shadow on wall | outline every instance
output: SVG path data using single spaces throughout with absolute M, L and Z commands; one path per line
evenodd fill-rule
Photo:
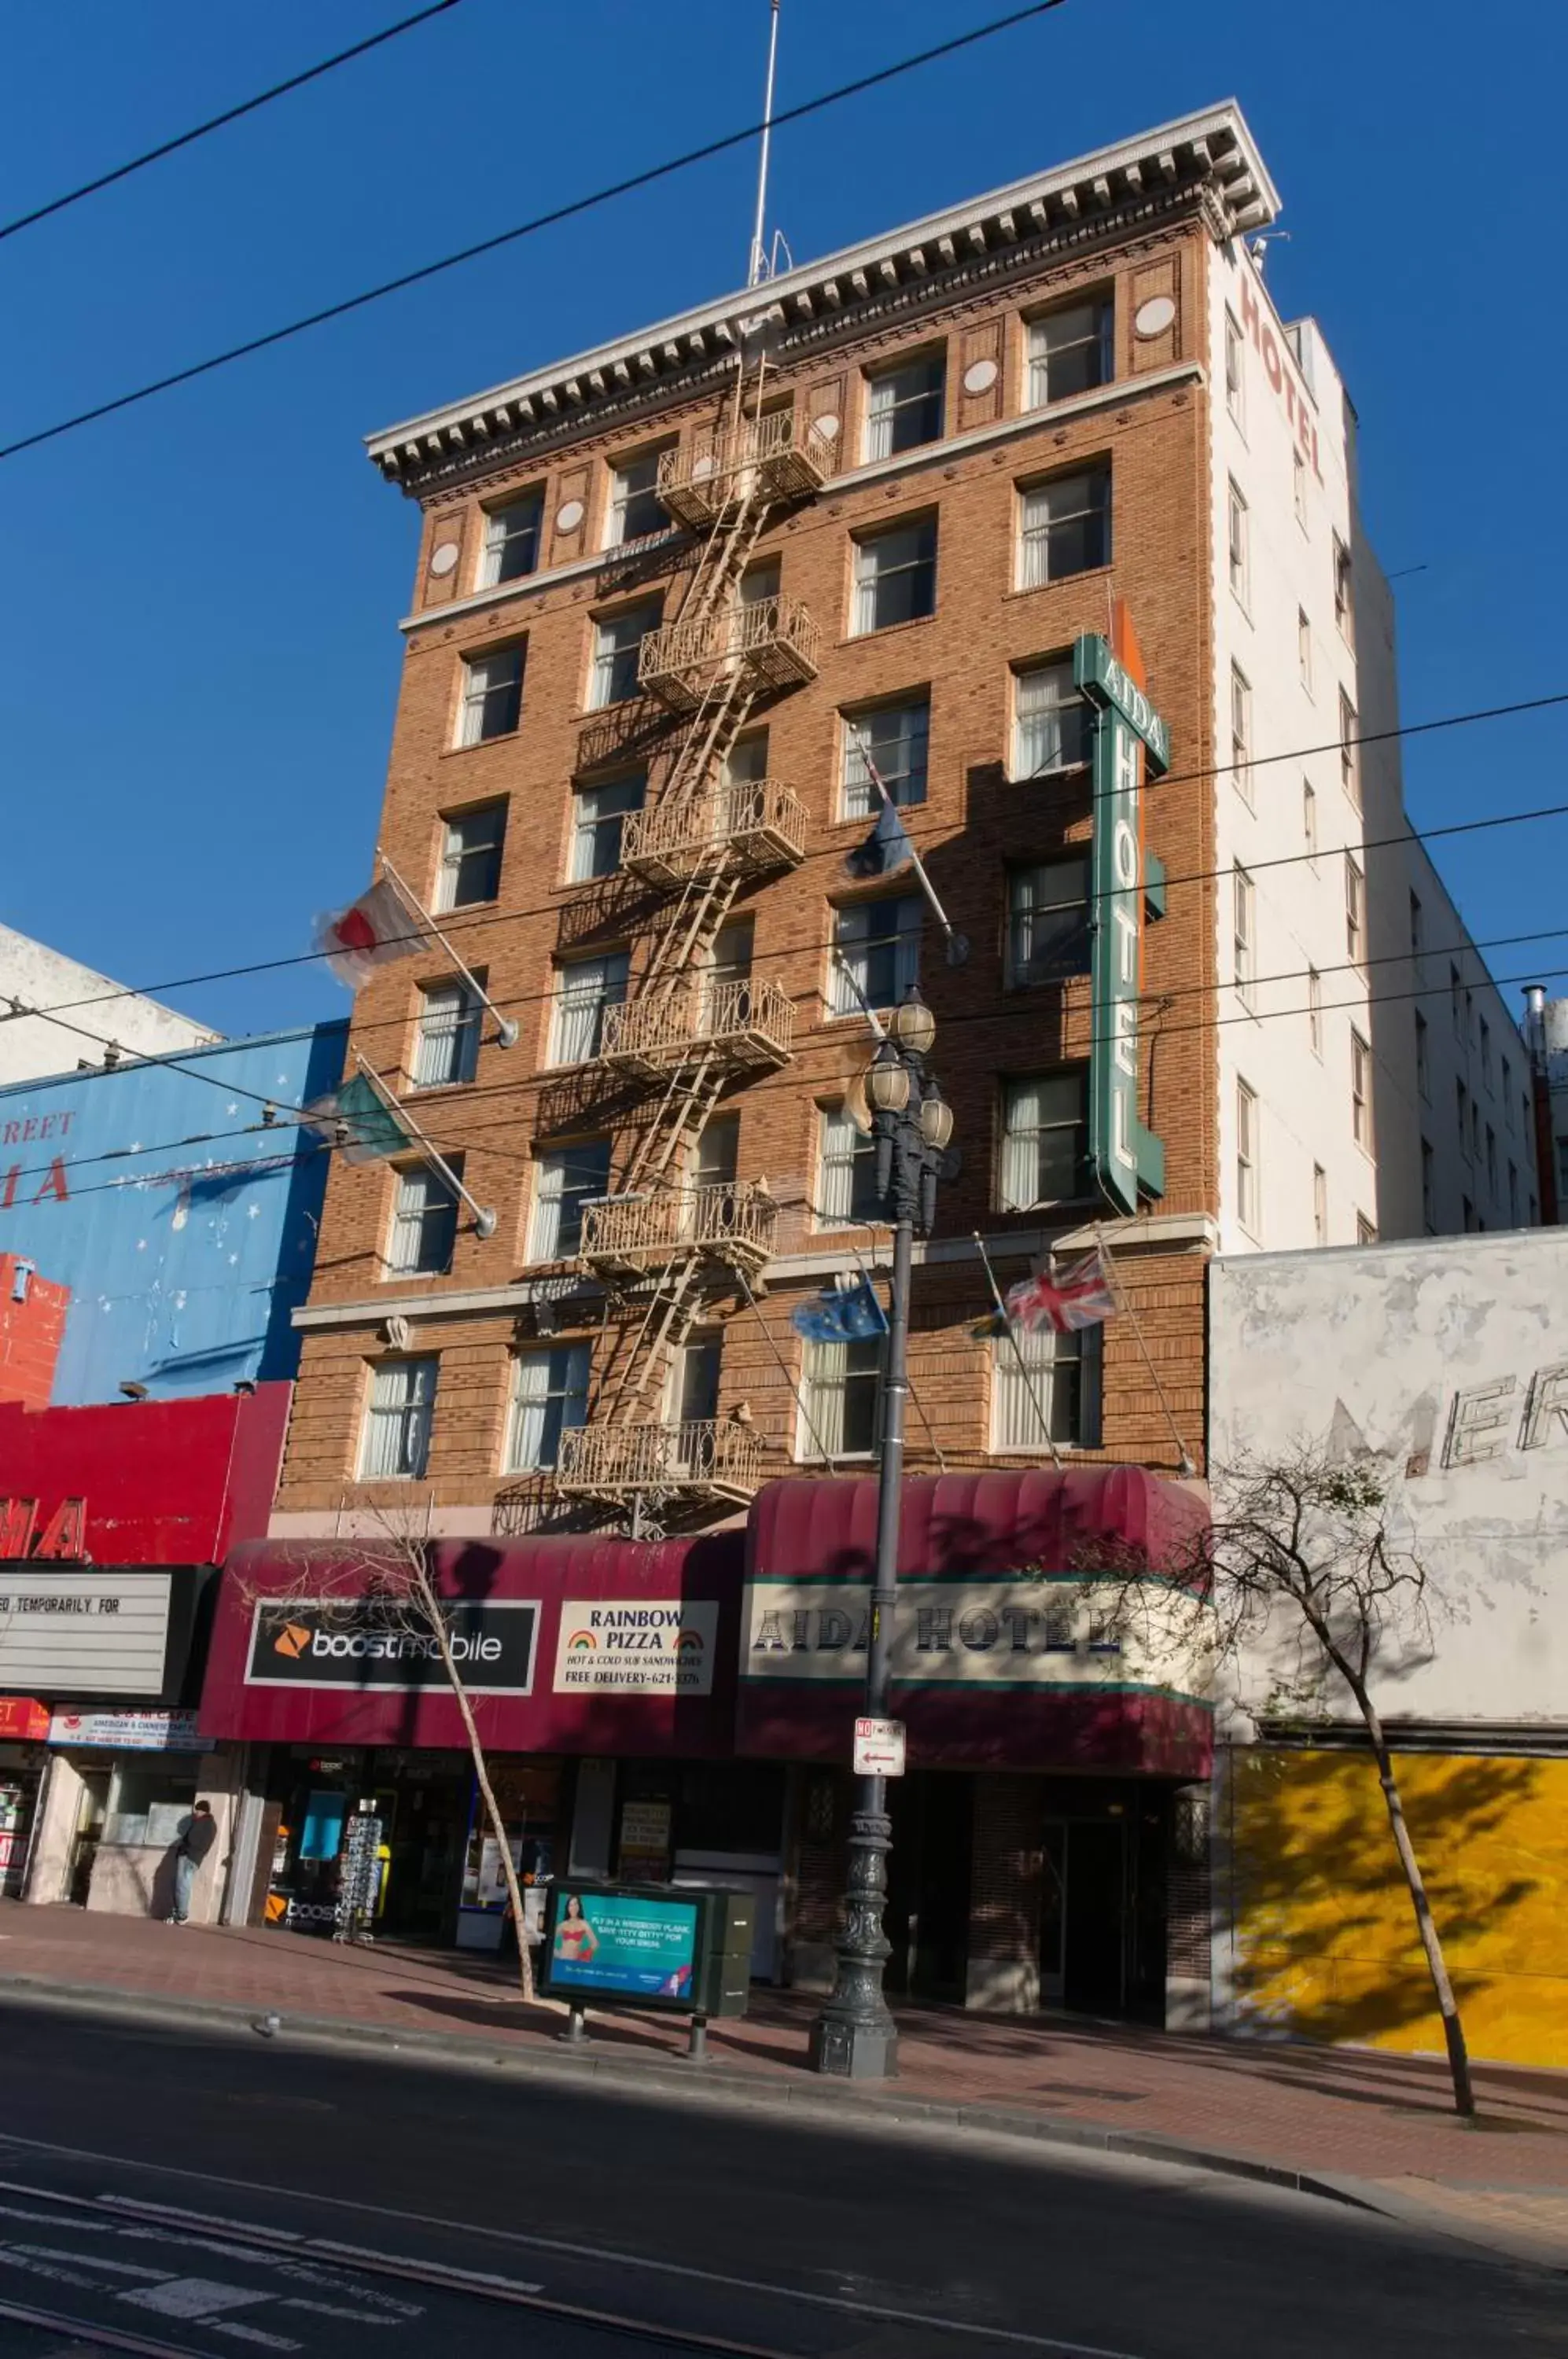
M 1231 1823 L 1238 2011 L 1244 2022 L 1329 2040 L 1442 2050 L 1442 2031 L 1373 1761 L 1361 1752 L 1256 1750 L 1235 1755 Z M 1405 1754 L 1396 1762 L 1405 1811 L 1475 2056 L 1541 2064 L 1568 2064 L 1568 1761 Z

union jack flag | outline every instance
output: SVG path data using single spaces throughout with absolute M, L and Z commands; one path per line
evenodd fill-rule
M 1054 1276 L 1047 1269 L 1011 1287 L 1006 1299 L 1008 1321 L 1030 1332 L 1048 1327 L 1058 1332 L 1076 1332 L 1115 1316 L 1116 1306 L 1111 1282 L 1100 1253 L 1095 1250 Z

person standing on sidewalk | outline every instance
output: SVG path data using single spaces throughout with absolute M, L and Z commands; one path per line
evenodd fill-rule
M 169 1922 L 180 1926 L 187 1922 L 196 1875 L 216 1842 L 217 1829 L 209 1802 L 200 1798 L 193 1803 L 191 1814 L 174 1849 L 174 1893 Z

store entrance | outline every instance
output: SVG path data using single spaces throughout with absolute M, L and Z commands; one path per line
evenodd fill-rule
M 1126 2017 L 1157 2023 L 1163 2019 L 1165 1965 L 1165 1873 L 1169 1798 L 1160 1789 L 1126 1782 L 1048 1780 L 1044 1796 L 1040 1974 L 1041 2004 L 1108 2018 Z
M 894 1995 L 962 2003 L 964 1993 L 969 1924 L 974 1781 L 968 1775 L 917 1772 L 887 1784 L 892 1832 L 888 1900 L 883 1922 L 893 1946 L 885 1974 L 885 1986 Z
M 366 1929 L 377 1938 L 430 1942 L 452 1940 L 455 1930 L 469 1819 L 472 1766 L 467 1753 L 355 1750 L 329 1755 L 281 1747 L 274 1762 L 269 1795 L 279 1812 L 265 1909 L 266 1921 L 297 1931 L 330 1935 L 338 1930 L 343 1864 L 351 1832 L 366 1816 L 376 1821 L 375 1847 L 378 1866 Z
M 78 1808 L 68 1868 L 67 1895 L 70 1902 L 85 1908 L 93 1869 L 107 1815 L 111 1771 L 108 1767 L 82 1771 Z

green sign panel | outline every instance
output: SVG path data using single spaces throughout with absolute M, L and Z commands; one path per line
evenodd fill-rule
M 1145 897 L 1151 882 L 1142 852 L 1140 807 L 1145 761 L 1156 776 L 1169 768 L 1171 737 L 1166 724 L 1100 636 L 1084 636 L 1073 647 L 1074 682 L 1089 701 L 1094 714 L 1093 762 L 1094 820 L 1091 868 L 1093 1034 L 1090 1060 L 1089 1155 L 1094 1177 L 1105 1197 L 1121 1212 L 1136 1212 L 1140 1195 L 1160 1196 L 1164 1185 L 1162 1145 L 1142 1125 L 1138 1112 L 1138 1024 Z

